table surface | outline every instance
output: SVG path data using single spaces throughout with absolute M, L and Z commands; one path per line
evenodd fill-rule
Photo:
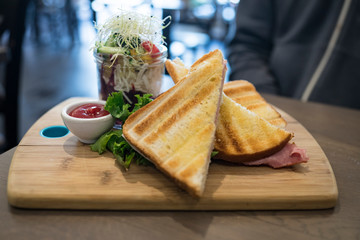
M 321 146 L 328 158 L 334 171 L 338 186 L 339 198 L 335 208 L 326 210 L 292 211 L 197 211 L 193 212 L 181 211 L 75 211 L 53 210 L 27 210 L 14 208 L 8 205 L 6 190 L 8 171 L 15 148 L 0 155 L 0 239 L 100 239 L 104 238 L 157 239 L 278 239 L 360 239 L 360 128 L 359 123 L 360 111 L 314 103 L 304 103 L 291 99 L 268 95 L 263 95 L 268 101 L 293 116 L 311 133 Z

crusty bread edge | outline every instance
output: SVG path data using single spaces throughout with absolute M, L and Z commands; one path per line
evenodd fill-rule
M 165 65 L 166 69 L 171 77 L 175 85 L 176 84 L 182 79 L 186 76 L 189 71 L 178 57 L 172 61 L 168 59 L 165 61 Z M 185 73 L 186 71 L 186 75 Z
M 214 157 L 214 159 L 218 159 L 235 163 L 239 163 L 253 161 L 268 157 L 278 152 L 285 147 L 286 144 L 293 138 L 293 134 L 291 132 L 281 143 L 273 147 L 264 151 L 261 151 L 254 154 L 244 154 L 240 156 L 239 155 L 229 154 L 224 152 L 220 152 L 219 150 L 218 154 Z
M 202 196 L 202 192 L 200 193 L 199 193 L 192 188 L 188 187 L 187 185 L 182 183 L 182 182 L 177 180 L 177 178 L 176 178 L 170 174 L 163 168 L 158 164 L 157 163 L 152 161 L 150 156 L 147 153 L 146 155 L 146 151 L 140 151 L 140 149 L 135 146 L 129 138 L 126 138 L 123 134 L 123 136 L 125 139 L 134 150 L 135 150 L 141 155 L 152 163 L 154 164 L 156 169 L 163 174 L 183 190 L 190 194 L 191 196 L 195 198 L 199 198 Z

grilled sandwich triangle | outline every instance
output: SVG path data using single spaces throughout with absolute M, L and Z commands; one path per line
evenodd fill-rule
M 220 108 L 215 138 L 216 138 L 214 148 L 218 153 L 215 158 L 238 163 L 255 160 L 272 155 L 282 149 L 289 141 L 293 137 L 292 133 L 282 129 L 286 124 L 277 111 L 261 97 L 252 84 L 243 80 L 239 80 L 224 84 L 224 91 Z M 187 75 L 189 71 L 180 59 L 166 60 L 166 67 L 175 84 L 179 84 Z M 192 71 L 193 66 L 189 69 Z
M 127 141 L 140 153 L 156 165 L 158 169 L 163 172 L 171 178 L 181 187 L 193 195 L 198 197 L 202 195 L 204 190 L 210 159 L 211 153 L 213 149 L 217 118 L 222 95 L 224 76 L 226 68 L 222 54 L 218 49 L 205 55 L 193 64 L 193 66 L 189 73 L 182 81 L 130 116 L 126 121 L 123 127 L 123 134 Z

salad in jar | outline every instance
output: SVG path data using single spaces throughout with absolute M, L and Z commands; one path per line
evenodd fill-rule
M 106 100 L 110 93 L 121 91 L 126 102 L 133 106 L 137 102 L 136 94 L 152 94 L 153 98 L 160 94 L 161 84 L 165 69 L 164 64 L 167 57 L 167 51 L 162 34 L 162 29 L 166 27 L 170 24 L 170 16 L 164 19 L 160 19 L 153 16 L 149 16 L 132 11 L 120 10 L 120 12 L 107 20 L 104 24 L 95 26 L 98 31 L 94 48 L 94 55 L 97 66 L 99 82 L 99 99 Z M 168 24 L 164 25 L 166 21 Z

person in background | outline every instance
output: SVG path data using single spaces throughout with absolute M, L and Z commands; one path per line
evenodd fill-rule
M 244 79 L 253 83 L 259 92 L 275 94 L 300 99 L 304 101 L 313 101 L 355 108 L 360 108 L 360 0 L 261 0 L 241 0 L 238 7 L 237 18 L 237 29 L 234 37 L 228 47 L 228 59 L 231 69 L 230 80 Z

